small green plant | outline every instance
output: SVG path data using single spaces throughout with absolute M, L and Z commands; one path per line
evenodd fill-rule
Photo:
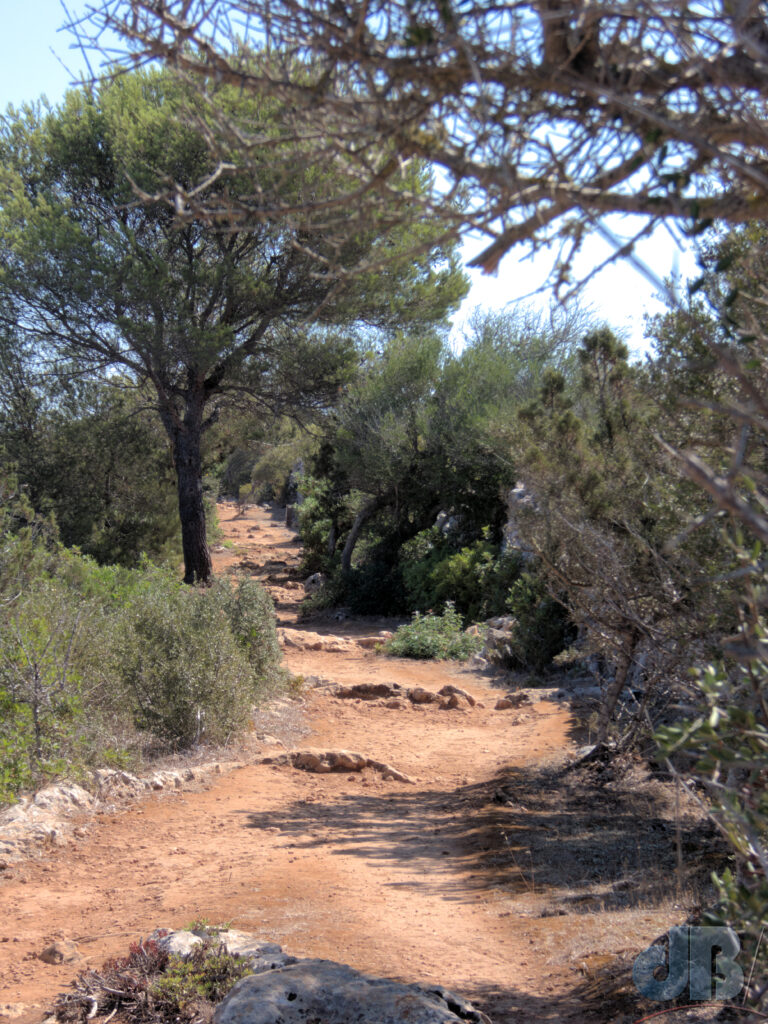
M 213 1004 L 219 1003 L 240 979 L 252 973 L 252 969 L 248 960 L 228 953 L 211 939 L 204 941 L 186 957 L 171 955 L 164 973 L 150 986 L 149 996 L 166 1015 L 188 1017 L 201 1001 Z
M 306 683 L 304 675 L 298 674 L 300 675 L 290 675 L 287 682 L 287 692 L 290 697 L 300 697 L 304 691 Z
M 449 602 L 442 615 L 414 613 L 411 623 L 400 627 L 392 638 L 384 646 L 385 652 L 390 655 L 423 659 L 439 659 L 464 660 L 480 649 L 483 640 L 464 631 L 462 617 Z
M 213 926 L 206 917 L 193 919 L 186 927 L 185 930 L 197 933 L 202 932 L 209 936 L 217 936 L 222 932 L 228 931 L 231 926 L 231 921 L 225 921 Z
M 200 918 L 196 918 L 191 921 L 185 926 L 184 930 L 194 932 L 203 931 L 209 928 L 210 923 L 207 918 L 202 917 Z
M 90 1020 L 95 995 L 101 1012 L 113 1017 L 119 1009 L 122 1020 L 137 1022 L 198 1022 L 211 1019 L 215 1005 L 219 1003 L 240 979 L 252 973 L 249 960 L 227 952 L 212 933 L 185 956 L 169 954 L 160 942 L 153 939 L 130 944 L 128 956 L 108 960 L 96 971 L 89 969 L 81 973 L 75 984 L 75 991 L 62 994 L 56 1002 L 56 1019 L 63 1024 L 73 1024 Z

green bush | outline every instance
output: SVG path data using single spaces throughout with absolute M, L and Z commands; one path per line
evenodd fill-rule
M 257 683 L 265 688 L 273 682 L 279 670 L 281 655 L 277 635 L 274 605 L 267 591 L 253 579 L 243 579 L 234 590 L 229 580 L 219 580 L 209 592 L 209 599 L 218 602 L 227 615 L 232 633 L 239 647 L 243 651 L 254 674 Z
M 235 587 L 223 581 L 202 592 L 181 585 L 172 573 L 142 560 L 138 569 L 99 565 L 91 558 L 61 547 L 49 522 L 34 514 L 10 475 L 0 477 L 0 681 L 0 803 L 11 801 L 22 790 L 41 785 L 63 772 L 76 777 L 89 764 L 129 765 L 150 747 L 181 748 L 200 741 L 220 743 L 243 728 L 257 699 L 288 681 L 280 665 L 273 604 L 266 592 L 254 581 L 244 580 Z
M 35 780 L 29 756 L 30 738 L 29 710 L 14 699 L 6 689 L 0 689 L 0 804 L 12 802 L 18 792 L 31 786 Z
M 84 639 L 84 625 L 92 611 L 86 602 L 77 607 L 66 588 L 56 580 L 37 580 L 10 603 L 0 626 L 0 704 L 4 713 L 0 722 L 0 743 L 8 760 L 4 767 L 2 788 L 6 794 L 26 784 L 40 782 L 62 771 L 70 760 L 78 760 L 85 719 L 83 704 L 84 669 L 88 662 L 88 654 Z
M 199 592 L 169 580 L 158 584 L 136 598 L 125 614 L 116 647 L 116 668 L 133 704 L 137 728 L 150 731 L 176 748 L 185 748 L 202 741 L 222 742 L 241 729 L 257 692 L 256 678 L 246 655 L 232 633 L 227 613 L 221 602 L 205 592 Z
M 330 567 L 330 560 L 328 549 L 328 539 L 333 527 L 333 519 L 329 509 L 331 488 L 327 482 L 319 481 L 307 474 L 302 480 L 303 501 L 298 507 L 298 525 L 303 547 L 302 552 L 301 571 L 309 575 L 317 571 L 327 572 Z
M 442 615 L 414 613 L 411 623 L 400 627 L 392 638 L 384 647 L 386 653 L 394 656 L 424 659 L 441 659 L 464 660 L 480 649 L 482 642 L 480 638 L 464 632 L 462 616 L 448 603 Z
M 518 620 L 510 641 L 512 656 L 508 667 L 531 669 L 536 672 L 540 672 L 549 666 L 555 656 L 565 650 L 576 637 L 576 629 L 570 621 L 565 607 L 548 593 L 544 579 L 531 570 L 523 573 L 510 589 L 506 604 L 509 612 Z
M 716 904 L 706 910 L 705 923 L 730 926 L 740 933 L 746 963 L 752 963 L 754 980 L 765 979 L 768 972 L 768 952 L 764 943 L 768 913 L 768 796 L 766 781 L 768 754 L 768 628 L 757 616 L 740 634 L 745 650 L 752 649 L 742 664 L 712 664 L 694 672 L 699 713 L 692 719 L 674 721 L 656 730 L 660 759 L 675 763 L 705 794 L 709 815 L 730 844 L 732 854 L 730 867 L 712 877 L 718 896 Z M 763 571 L 759 582 L 767 582 Z
M 413 551 L 423 550 L 422 545 L 404 544 L 402 573 L 409 606 L 423 612 L 451 601 L 467 622 L 475 622 L 503 613 L 510 587 L 520 574 L 521 561 L 518 553 L 501 554 L 499 547 L 484 537 L 456 551 L 444 539 L 435 527 L 413 540 L 427 542 L 428 548 L 422 557 L 414 561 L 409 558 Z
M 256 459 L 255 454 L 247 448 L 237 447 L 226 461 L 219 479 L 218 494 L 220 498 L 238 498 L 244 494 L 250 494 L 252 489 L 251 480 L 251 475 Z
M 378 559 L 373 557 L 360 566 L 341 576 L 343 602 L 353 613 L 361 615 L 400 615 L 409 609 L 404 593 L 402 577 L 399 566 L 388 561 L 384 558 Z

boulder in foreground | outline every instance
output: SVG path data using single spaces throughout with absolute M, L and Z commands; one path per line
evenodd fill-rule
M 406 984 L 363 974 L 346 965 L 324 960 L 308 959 L 286 967 L 244 978 L 232 990 L 216 1010 L 213 1024 L 307 1024 L 318 1021 L 328 1024 L 428 1024 L 490 1024 L 489 1019 L 469 1003 L 439 986 L 427 987 Z

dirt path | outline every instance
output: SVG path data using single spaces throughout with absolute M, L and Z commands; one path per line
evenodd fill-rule
M 342 654 L 288 647 L 285 660 L 292 671 L 340 682 L 387 680 L 436 690 L 450 681 L 471 692 L 485 707 L 444 712 L 433 706 L 396 709 L 335 698 L 324 688 L 306 691 L 304 711 L 310 732 L 298 745 L 356 750 L 388 763 L 415 779 L 413 786 L 385 780 L 377 773 L 318 775 L 256 762 L 218 777 L 205 792 L 155 796 L 119 814 L 100 816 L 86 836 L 42 862 L 31 863 L 0 884 L 0 1003 L 26 1004 L 18 1023 L 40 1020 L 42 1006 L 73 977 L 73 965 L 47 966 L 35 956 L 56 935 L 75 939 L 92 967 L 158 926 L 182 927 L 197 919 L 224 922 L 282 943 L 291 954 L 332 958 L 378 974 L 444 984 L 480 1002 L 496 1022 L 589 1020 L 571 992 L 590 953 L 618 951 L 627 943 L 622 915 L 541 916 L 543 893 L 537 887 L 535 866 L 505 824 L 504 809 L 494 799 L 494 781 L 511 768 L 560 760 L 571 746 L 568 709 L 546 700 L 535 701 L 521 712 L 493 710 L 498 694 L 485 678 L 452 665 L 393 660 L 353 646 Z M 235 506 L 221 506 L 224 534 L 236 545 L 217 552 L 217 572 L 245 564 L 255 574 L 270 577 L 281 623 L 295 627 L 296 602 L 304 593 L 292 579 L 300 553 L 294 535 L 262 508 L 237 518 Z M 307 629 L 349 638 L 373 632 L 387 624 L 346 622 Z M 633 923 L 633 941 L 645 941 L 659 933 L 662 916 L 650 912 Z

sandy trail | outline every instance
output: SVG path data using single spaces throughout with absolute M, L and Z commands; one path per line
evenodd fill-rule
M 416 780 L 413 786 L 384 780 L 377 773 L 319 775 L 254 763 L 217 777 L 206 791 L 154 796 L 120 813 L 100 816 L 84 838 L 0 882 L 0 1003 L 27 1004 L 18 1024 L 40 1020 L 44 1005 L 73 978 L 75 966 L 46 966 L 35 955 L 57 934 L 75 939 L 91 967 L 159 926 L 182 927 L 200 918 L 259 933 L 296 955 L 328 957 L 380 975 L 444 984 L 479 1002 L 496 1022 L 587 1020 L 570 996 L 578 966 L 574 959 L 574 926 L 579 932 L 579 950 L 605 948 L 611 941 L 609 919 L 538 918 L 529 908 L 536 873 L 527 862 L 510 871 L 509 856 L 496 857 L 510 842 L 493 799 L 493 781 L 506 767 L 561 759 L 569 748 L 569 714 L 562 706 L 539 700 L 520 713 L 493 711 L 497 695 L 486 678 L 453 665 L 389 659 L 359 648 L 346 654 L 288 650 L 285 658 L 291 670 L 342 682 L 382 679 L 436 690 L 451 681 L 471 692 L 485 707 L 467 711 L 409 708 L 400 710 L 336 699 L 323 689 L 309 690 L 302 699 L 309 732 L 297 745 L 356 750 L 390 763 Z M 294 535 L 265 509 L 251 508 L 243 517 L 226 504 L 219 509 L 223 530 L 236 547 L 220 549 L 216 558 L 219 573 L 245 562 L 257 576 L 270 576 L 281 622 L 294 624 L 299 589 L 288 587 L 300 554 Z M 386 623 L 348 622 L 308 629 L 349 637 L 381 629 Z M 649 935 L 659 934 L 651 914 L 644 925 Z

